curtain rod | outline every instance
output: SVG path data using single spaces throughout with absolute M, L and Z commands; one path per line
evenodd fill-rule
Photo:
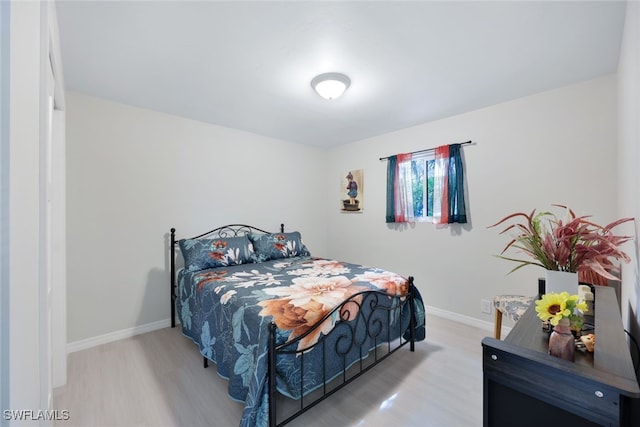
M 414 154 L 426 152 L 433 151 L 436 149 L 434 148 L 428 148 L 430 149 L 425 149 L 412 152 L 408 153 L 409 154 Z M 470 140 L 465 142 L 459 143 L 461 145 L 471 144 L 473 142 Z M 388 157 L 382 157 L 378 160 L 385 160 L 389 158 L 391 156 L 386 156 Z

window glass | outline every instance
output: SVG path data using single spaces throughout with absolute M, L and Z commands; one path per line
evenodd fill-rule
M 410 167 L 411 181 L 401 180 L 398 184 L 410 185 L 410 188 L 406 188 L 403 192 L 411 195 L 410 201 L 413 208 L 413 215 L 406 216 L 412 216 L 414 221 L 431 221 L 433 215 L 434 199 L 434 184 L 435 162 L 432 152 L 415 156 L 409 161 L 399 165 L 401 170 L 405 170 L 405 168 Z

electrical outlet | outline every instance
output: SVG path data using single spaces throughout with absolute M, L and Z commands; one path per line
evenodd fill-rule
M 485 314 L 491 314 L 492 312 L 492 302 L 489 300 L 482 299 L 481 302 L 481 312 Z

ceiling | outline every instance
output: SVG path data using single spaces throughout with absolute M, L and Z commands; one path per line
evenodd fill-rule
M 322 147 L 336 146 L 581 81 L 616 72 L 624 21 L 625 3 L 616 1 L 503 1 L 499 2 L 425 1 L 352 1 L 276 2 L 162 1 L 56 1 L 65 81 L 67 89 L 110 100 L 289 141 Z M 320 98 L 309 85 L 316 74 L 335 71 L 347 74 L 353 82 L 344 96 L 332 101 Z

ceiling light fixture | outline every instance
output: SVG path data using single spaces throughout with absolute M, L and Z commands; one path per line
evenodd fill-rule
M 311 80 L 311 86 L 322 98 L 330 100 L 340 97 L 350 85 L 351 82 L 348 76 L 340 73 L 331 72 L 318 75 Z

